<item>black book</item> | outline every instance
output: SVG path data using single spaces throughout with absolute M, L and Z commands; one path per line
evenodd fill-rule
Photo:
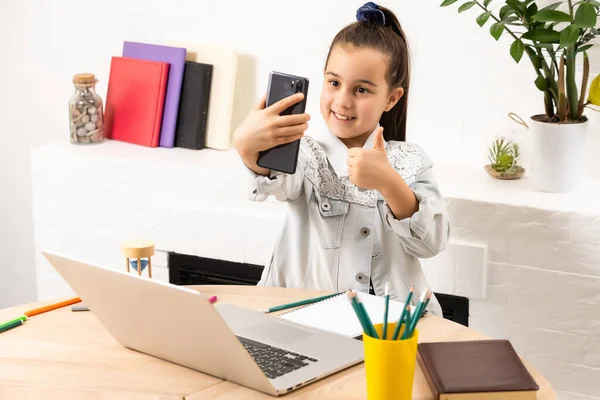
M 208 111 L 211 87 L 213 69 L 213 65 L 186 61 L 184 71 L 178 114 L 176 133 L 175 146 L 185 148 L 198 150 L 205 148 L 205 140 L 207 127 Z

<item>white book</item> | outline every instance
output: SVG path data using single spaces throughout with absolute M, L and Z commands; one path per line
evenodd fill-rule
M 319 302 L 302 307 L 280 315 L 281 318 L 303 325 L 350 337 L 357 337 L 362 336 L 363 329 L 345 292 L 341 294 Z M 360 300 L 363 304 L 373 324 L 384 323 L 385 298 L 372 295 L 362 292 L 356 292 Z M 389 303 L 388 318 L 388 323 L 397 323 L 404 307 L 404 303 L 396 301 L 390 299 Z M 415 308 L 411 305 L 411 314 Z M 394 332 L 388 330 L 388 335 Z

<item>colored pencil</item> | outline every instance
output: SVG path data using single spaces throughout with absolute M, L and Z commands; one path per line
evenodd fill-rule
M 24 322 L 27 318 L 26 316 L 21 316 L 19 317 L 4 323 L 0 324 L 0 330 L 7 326 L 15 323 L 15 322 L 20 320 L 20 321 Z
M 364 306 L 360 300 L 357 296 L 357 300 L 359 309 L 363 315 L 366 324 L 369 331 L 370 331 L 369 336 L 379 339 L 379 337 L 367 312 Z
M 392 340 L 397 340 L 403 322 L 406 316 L 406 307 L 402 312 L 399 319 L 395 329 L 394 332 Z M 414 289 L 413 285 L 409 290 L 409 292 L 405 301 L 405 307 L 409 306 L 413 296 Z M 410 308 L 407 309 L 409 310 L 408 314 L 410 317 Z
M 50 311 L 76 303 L 81 302 L 81 299 L 78 297 L 70 299 L 64 301 L 48 305 L 28 311 L 23 314 L 28 317 L 34 316 L 43 313 Z
M 411 337 L 421 316 L 423 311 L 431 296 L 431 292 L 427 289 L 422 295 L 418 305 L 411 319 L 407 330 L 405 327 L 405 331 L 401 339 L 406 339 Z
M 389 283 L 386 283 L 385 288 L 385 302 L 384 319 L 382 337 L 385 341 L 386 338 L 387 340 L 388 317 L 389 307 Z
M 350 290 L 347 292 L 347 296 L 351 304 L 360 323 L 364 333 L 369 334 L 369 331 L 363 316 L 361 312 L 358 307 L 358 303 L 356 299 L 356 294 L 354 291 Z
M 7 331 L 15 327 L 19 326 L 23 324 L 23 320 L 19 319 L 16 320 L 9 324 L 3 324 L 3 326 L 4 327 L 0 328 L 0 333 Z
M 264 313 L 269 313 L 283 310 L 300 306 L 312 304 L 338 295 L 344 292 L 340 292 L 335 294 L 327 295 L 309 299 L 299 301 L 285 304 L 277 306 L 267 308 L 261 311 Z

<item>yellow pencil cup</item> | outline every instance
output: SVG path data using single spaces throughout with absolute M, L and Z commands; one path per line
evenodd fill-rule
M 401 400 L 412 400 L 412 395 L 418 340 L 418 330 L 415 329 L 412 338 L 401 340 L 390 340 L 397 325 L 388 322 L 387 335 L 387 340 L 373 338 L 363 333 L 365 366 L 366 374 L 367 396 L 369 400 L 386 400 L 390 399 Z M 375 328 L 380 338 L 382 337 L 382 324 L 376 324 Z M 399 337 L 401 337 L 404 329 L 402 325 Z

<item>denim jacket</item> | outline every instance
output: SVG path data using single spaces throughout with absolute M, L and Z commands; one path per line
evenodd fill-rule
M 410 286 L 414 286 L 413 306 L 417 303 L 420 296 L 429 285 L 419 262 L 419 258 L 433 257 L 445 248 L 449 235 L 449 225 L 446 207 L 432 172 L 432 162 L 420 147 L 414 144 L 390 141 L 386 142 L 386 153 L 391 164 L 413 191 L 418 201 L 418 211 L 409 218 L 397 220 L 379 191 L 359 188 L 348 181 L 346 161 L 348 148 L 337 138 L 331 134 L 331 138 L 319 141 L 307 136 L 302 138 L 296 174 L 286 174 L 273 171 L 269 177 L 252 174 L 254 179 L 250 189 L 250 198 L 254 201 L 263 201 L 271 195 L 280 201 L 287 202 L 289 208 L 283 229 L 278 238 L 273 252 L 265 267 L 259 285 L 302 288 L 336 292 L 351 289 L 368 292 L 371 281 L 376 295 L 383 296 L 386 283 L 389 283 L 391 298 L 404 302 Z M 433 295 L 427 308 L 432 314 L 442 316 L 441 307 Z M 363 148 L 372 148 L 374 137 L 372 133 Z

